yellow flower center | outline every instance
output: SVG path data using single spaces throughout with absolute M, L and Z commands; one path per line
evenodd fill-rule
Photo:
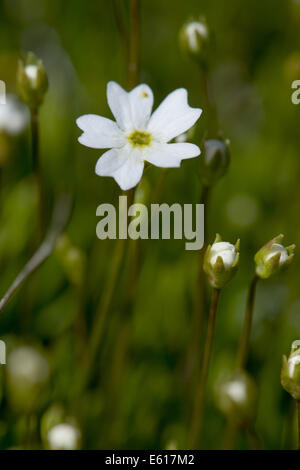
M 142 148 L 150 145 L 152 140 L 152 138 L 151 134 L 145 131 L 134 130 L 132 133 L 127 136 L 127 138 L 129 142 L 133 147 Z

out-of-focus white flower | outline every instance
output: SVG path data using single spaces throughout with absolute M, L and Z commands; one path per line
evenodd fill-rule
M 22 346 L 15 349 L 10 353 L 7 364 L 8 373 L 13 377 L 23 380 L 30 383 L 35 384 L 43 381 L 48 378 L 49 374 L 49 366 L 47 360 L 35 349 L 31 347 L 27 346 Z
M 90 114 L 79 117 L 76 122 L 83 133 L 78 139 L 81 144 L 93 148 L 112 148 L 101 156 L 97 162 L 95 172 L 101 176 L 112 176 L 123 190 L 127 190 L 137 185 L 142 176 L 145 161 L 159 167 L 179 167 L 183 159 L 197 157 L 200 153 L 199 147 L 191 143 L 167 143 L 172 139 L 188 130 L 200 117 L 202 110 L 197 108 L 191 108 L 187 101 L 187 91 L 182 88 L 176 90 L 169 94 L 152 115 L 153 93 L 149 86 L 141 84 L 128 93 L 115 82 L 109 82 L 107 86 L 107 97 L 109 106 L 117 122 L 100 116 Z
M 29 346 L 20 346 L 12 350 L 7 359 L 6 374 L 6 379 L 8 394 L 8 398 L 11 405 L 17 412 L 32 412 L 40 408 L 43 404 L 46 393 L 50 371 L 49 364 L 45 356 L 39 350 Z
M 224 385 L 224 389 L 233 402 L 242 403 L 246 399 L 247 395 L 246 387 L 244 382 L 234 380 L 230 382 L 229 382 Z
M 225 375 L 216 383 L 215 390 L 215 398 L 217 407 L 229 418 L 240 424 L 245 424 L 251 422 L 255 415 L 257 396 L 256 386 L 252 378 L 244 371 L 239 370 Z
M 81 438 L 81 434 L 80 430 L 76 427 L 70 424 L 66 423 L 60 423 L 51 428 L 47 435 L 47 439 L 50 450 L 78 450 L 80 447 Z
M 6 104 L 0 104 L 0 132 L 4 132 L 10 135 L 17 135 L 21 133 L 25 128 L 28 122 L 29 118 L 29 113 L 27 107 L 23 103 L 19 101 L 15 95 L 9 94 L 6 97 Z
M 208 27 L 205 18 L 201 18 L 198 20 L 191 20 L 184 24 L 180 30 L 179 35 L 180 44 L 182 49 L 198 62 L 204 64 L 206 63 L 208 56 L 208 52 L 210 40 L 210 35 Z
M 186 39 L 188 42 L 190 50 L 195 53 L 198 52 L 200 46 L 199 45 L 199 39 L 203 40 L 207 40 L 208 38 L 208 30 L 207 26 L 204 22 L 198 21 L 191 21 L 186 25 L 185 29 Z

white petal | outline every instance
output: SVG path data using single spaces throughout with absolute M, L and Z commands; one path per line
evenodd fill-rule
M 156 166 L 161 167 L 180 167 L 181 160 L 195 157 L 199 155 L 200 151 L 199 147 L 193 144 L 189 143 L 173 143 L 171 144 L 160 144 L 153 148 L 153 153 L 149 152 L 149 154 L 144 158 L 149 162 Z
M 148 123 L 151 114 L 153 103 L 153 95 L 152 91 L 149 86 L 145 84 L 141 84 L 135 88 L 129 93 L 129 97 L 131 109 L 132 120 L 133 126 L 137 129 L 145 129 Z
M 187 98 L 187 91 L 182 88 L 176 90 L 168 95 L 165 99 L 155 111 L 151 117 L 148 126 L 149 132 L 153 132 L 156 138 L 162 142 L 167 142 L 173 138 L 186 131 L 195 124 L 195 123 L 200 117 L 202 110 L 198 108 L 192 108 L 188 105 Z
M 121 147 L 124 143 L 124 137 L 122 133 L 118 127 L 116 123 L 109 119 L 99 116 L 91 114 L 80 116 L 76 121 L 79 128 L 84 131 L 82 135 L 77 139 L 80 143 L 88 147 L 102 149 L 100 148 Z
M 134 129 L 145 129 L 149 120 L 151 114 L 153 103 L 153 93 L 149 86 L 142 84 L 138 86 L 128 93 L 119 85 L 115 82 L 110 81 L 107 86 L 107 97 L 109 106 L 119 126 L 122 130 L 127 132 Z
M 112 149 L 103 154 L 96 163 L 96 173 L 101 176 L 112 176 L 121 188 L 123 190 L 127 190 L 132 188 L 137 185 L 141 178 L 143 173 L 144 163 L 141 157 L 141 153 L 139 151 L 132 149 L 128 144 L 120 149 Z
M 129 98 L 129 94 L 119 85 L 115 82 L 111 81 L 107 84 L 107 96 L 108 104 L 116 120 L 118 125 L 123 131 L 127 131 L 132 129 L 132 122 L 131 107 Z
M 117 183 L 118 183 L 122 190 L 128 190 L 136 186 L 139 182 L 143 174 L 144 164 L 143 160 L 139 158 L 133 152 L 126 160 L 124 164 L 112 175 Z
M 98 160 L 96 164 L 95 171 L 97 175 L 102 176 L 111 176 L 124 164 L 128 157 L 121 154 L 117 151 L 115 149 L 111 149 L 103 154 Z

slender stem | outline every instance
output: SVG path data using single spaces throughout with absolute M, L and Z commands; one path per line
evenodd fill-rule
M 255 450 L 261 450 L 262 446 L 259 438 L 252 424 L 251 426 L 247 426 L 245 431 L 247 435 L 252 449 Z
M 82 387 L 86 386 L 88 382 L 100 345 L 102 338 L 107 317 L 121 268 L 122 263 L 125 250 L 126 240 L 122 239 L 117 239 L 115 247 L 106 285 L 98 307 L 95 314 L 95 319 L 92 328 L 91 338 L 89 340 L 83 365 L 84 369 Z
M 196 447 L 198 436 L 201 428 L 205 399 L 205 392 L 213 346 L 213 342 L 215 331 L 216 316 L 220 293 L 219 289 L 214 288 L 212 292 L 209 314 L 206 340 L 205 344 L 203 361 L 202 366 L 199 383 L 196 391 L 195 400 L 194 411 L 192 419 L 191 428 L 189 439 L 189 447 L 193 449 Z
M 297 413 L 298 429 L 298 450 L 300 450 L 300 400 L 297 400 Z
M 113 9 L 117 28 L 126 54 L 126 59 L 127 61 L 128 49 L 128 40 L 126 31 L 124 23 L 122 16 L 121 8 L 120 4 L 120 0 L 112 0 Z
M 80 392 L 88 383 L 92 370 L 102 339 L 107 318 L 116 286 L 121 270 L 127 246 L 128 246 L 128 239 L 119 239 L 116 240 L 115 248 L 110 266 L 106 287 L 105 285 L 104 293 L 96 310 L 94 324 L 93 322 L 92 330 L 85 356 L 83 358 L 83 370 L 82 381 L 80 384 Z M 128 206 L 130 206 L 134 199 L 135 189 L 127 192 L 128 202 Z
M 236 425 L 236 421 L 231 418 L 229 418 L 227 424 L 227 429 L 225 433 L 225 437 L 223 447 L 224 445 L 224 449 L 229 450 L 233 450 L 235 445 L 236 432 L 237 428 Z
M 200 250 L 198 258 L 198 274 L 196 294 L 195 309 L 195 333 L 198 339 L 202 328 L 204 308 L 204 300 L 205 280 L 203 268 L 203 264 L 205 249 L 205 244 L 201 250 Z M 204 239 L 206 245 L 207 233 L 207 219 L 208 207 L 209 191 L 209 187 L 205 186 L 204 185 L 201 199 L 201 203 L 204 204 Z M 197 345 L 199 348 L 199 341 L 197 341 Z
M 241 369 L 245 368 L 246 363 L 248 354 L 250 335 L 251 335 L 251 331 L 253 315 L 254 306 L 256 290 L 257 282 L 259 278 L 255 276 L 252 281 L 250 286 L 244 322 L 241 338 L 238 351 L 237 360 L 237 368 Z
M 33 169 L 35 176 L 38 195 L 38 225 L 37 240 L 38 244 L 40 243 L 43 235 L 44 227 L 44 201 L 42 180 L 41 173 L 40 161 L 39 150 L 39 117 L 37 109 L 31 109 L 31 133 L 32 155 L 32 161 Z
M 129 52 L 128 75 L 128 88 L 130 89 L 137 85 L 139 73 L 139 58 L 140 36 L 140 4 L 139 0 L 130 0 L 130 29 Z
M 40 265 L 48 258 L 55 248 L 56 240 L 63 230 L 70 216 L 71 202 L 69 196 L 65 195 L 58 202 L 55 208 L 52 223 L 49 231 L 44 241 L 38 249 L 30 259 L 16 278 L 0 301 L 0 314 L 3 309 L 16 292 L 32 273 L 37 270 Z
M 195 292 L 195 296 L 193 312 L 193 329 L 191 345 L 188 357 L 188 373 L 190 377 L 197 376 L 200 358 L 201 346 L 201 338 L 203 331 L 203 325 L 205 301 L 205 277 L 203 269 L 203 264 L 206 242 L 200 251 L 199 251 L 197 263 L 197 282 Z M 202 191 L 201 202 L 205 206 L 204 211 L 204 240 L 207 240 L 207 209 L 209 194 L 209 187 L 204 186 Z
M 255 275 L 250 285 L 243 327 L 239 346 L 237 356 L 237 363 L 236 365 L 238 369 L 244 369 L 246 365 L 248 354 L 251 331 L 252 326 L 253 314 L 255 300 L 256 288 L 259 278 Z M 235 423 L 229 421 L 227 427 L 227 436 L 230 436 L 226 441 L 226 449 L 233 449 L 235 444 L 236 434 L 237 429 Z

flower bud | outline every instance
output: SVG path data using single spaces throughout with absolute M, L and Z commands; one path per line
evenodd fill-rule
M 81 433 L 79 429 L 73 425 L 66 423 L 61 423 L 51 428 L 47 435 L 48 447 L 49 450 L 79 450 L 81 446 Z
M 58 404 L 53 404 L 44 414 L 41 421 L 41 434 L 43 442 L 45 448 L 51 450 L 77 450 L 81 448 L 81 432 L 76 419 L 67 415 L 63 407 Z
M 233 245 L 227 242 L 223 242 L 219 234 L 217 234 L 214 243 L 208 246 L 204 258 L 204 263 L 203 267 L 204 271 L 209 277 L 210 282 L 214 288 L 220 289 L 224 287 L 231 279 L 237 270 L 239 261 L 239 250 L 240 242 L 238 239 L 235 245 Z
M 179 33 L 179 37 L 180 43 L 182 50 L 190 55 L 194 59 L 203 64 L 207 63 L 209 41 L 210 35 L 207 24 L 205 19 L 202 18 L 197 21 L 193 20 L 188 22 L 183 25 Z
M 291 245 L 285 248 L 281 243 L 284 236 L 280 234 L 265 245 L 257 252 L 254 258 L 256 265 L 256 273 L 260 278 L 265 279 L 278 272 L 289 265 L 294 257 L 295 245 Z
M 18 67 L 17 79 L 20 96 L 27 105 L 32 109 L 37 109 L 42 103 L 48 88 L 48 78 L 45 69 L 41 60 L 36 58 L 32 52 L 29 52 L 25 60 L 20 59 Z
M 254 420 L 256 410 L 257 396 L 256 386 L 252 378 L 244 371 L 237 371 L 223 377 L 217 384 L 215 391 L 215 398 L 216 404 L 219 409 L 227 418 L 231 419 L 239 425 L 245 425 Z
M 27 413 L 31 413 L 38 410 L 43 406 L 50 373 L 48 361 L 42 353 L 37 349 L 30 346 L 19 346 L 12 350 L 8 356 L 6 370 L 6 378 L 7 396 L 11 406 L 16 412 Z
M 219 179 L 223 177 L 227 170 L 229 166 L 230 162 L 230 153 L 229 140 L 224 141 L 220 139 L 209 139 L 204 142 L 203 150 L 199 160 L 200 165 L 199 169 L 199 173 L 200 179 L 202 184 L 206 186 L 211 186 L 215 184 Z
M 283 356 L 283 360 L 281 372 L 281 384 L 284 389 L 296 400 L 300 400 L 300 340 L 297 340 L 292 343 L 291 351 L 288 360 L 286 356 Z

